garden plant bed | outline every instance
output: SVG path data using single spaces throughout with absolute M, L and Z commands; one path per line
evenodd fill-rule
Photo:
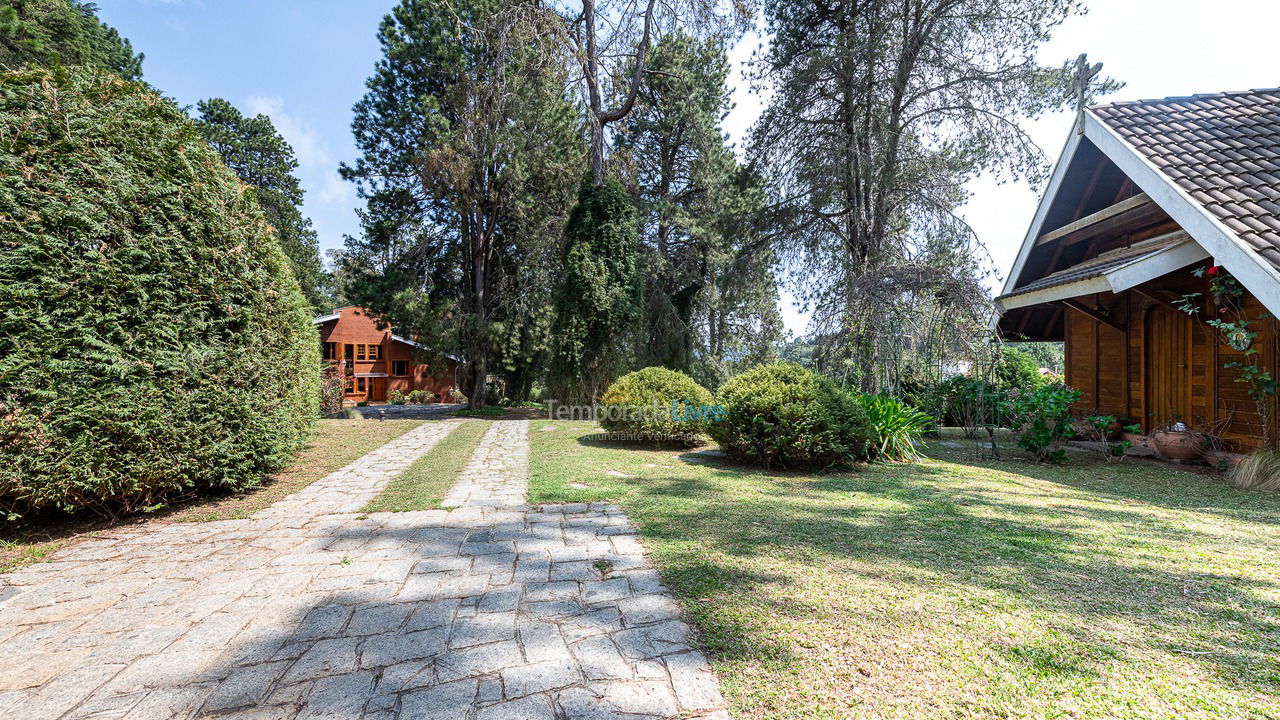
M 640 528 L 642 541 L 701 636 L 736 718 L 1173 717 L 1280 717 L 1280 540 L 1280 495 L 1235 490 L 1212 478 L 1146 462 L 1111 463 L 1074 452 L 1067 466 L 1036 465 L 1006 442 L 1005 461 L 973 461 L 973 444 L 949 430 L 919 463 L 869 466 L 834 474 L 769 473 L 733 465 L 715 455 L 641 449 L 578 440 L 598 430 L 592 424 L 543 421 L 531 427 L 530 503 L 616 500 Z
M 35 517 L 21 524 L 0 530 L 0 573 L 43 559 L 68 544 L 101 531 L 128 524 L 220 520 L 246 517 L 303 488 L 420 425 L 422 421 L 404 420 L 377 422 L 363 422 L 347 420 L 319 420 L 314 437 L 296 459 L 292 467 L 277 474 L 272 480 L 249 492 L 236 495 L 207 497 L 160 509 L 153 513 L 112 522 L 54 515 Z

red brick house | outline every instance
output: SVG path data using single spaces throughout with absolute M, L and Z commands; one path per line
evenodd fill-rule
M 457 383 L 457 358 L 447 355 L 447 367 L 436 370 L 414 360 L 414 351 L 421 348 L 418 343 L 395 334 L 388 328 L 380 328 L 362 307 L 345 307 L 313 320 L 319 332 L 323 359 L 345 377 L 345 399 L 350 402 L 386 402 L 388 391 L 397 390 L 406 393 L 416 390 L 432 391 L 439 402 L 455 402 Z

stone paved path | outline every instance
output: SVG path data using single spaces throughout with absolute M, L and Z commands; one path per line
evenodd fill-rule
M 81 543 L 42 563 L 0 578 L 0 718 L 420 718 L 433 720 L 727 718 L 716 680 L 702 655 L 689 647 L 688 632 L 620 510 L 610 505 L 525 506 L 523 502 L 528 436 L 525 421 L 498 421 L 487 434 L 458 486 L 467 488 L 458 509 L 408 513 L 356 514 L 387 480 L 443 437 L 455 423 L 428 423 L 250 519 L 121 531 Z
M 521 505 L 527 496 L 527 462 L 529 443 L 527 421 L 498 421 L 492 423 L 472 457 L 461 473 L 458 482 L 442 502 L 444 508 L 469 507 L 511 507 Z

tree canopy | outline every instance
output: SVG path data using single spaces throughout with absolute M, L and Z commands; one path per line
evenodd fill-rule
M 971 335 L 986 314 L 985 253 L 957 211 L 966 198 L 965 183 L 979 173 L 999 171 L 1016 178 L 1038 179 L 1045 172 L 1045 158 L 1016 121 L 1063 105 L 1070 97 L 1070 66 L 1047 67 L 1035 58 L 1053 28 L 1083 7 L 1077 0 L 883 0 L 816 4 L 769 0 L 763 6 L 772 43 L 755 65 L 756 79 L 772 88 L 771 100 L 753 132 L 753 158 L 769 173 L 786 259 L 797 273 L 794 289 L 812 310 L 825 368 L 834 372 L 852 371 L 867 390 L 891 385 L 903 337 L 932 338 L 931 347 L 945 347 L 956 339 L 933 334 L 953 327 Z
M 404 0 L 384 19 L 378 35 L 384 52 L 368 82 L 368 92 L 355 108 L 353 131 L 362 157 L 342 170 L 367 201 L 362 217 L 365 233 L 348 241 L 349 296 L 431 347 L 457 347 L 466 359 L 470 380 L 466 389 L 474 405 L 483 405 L 486 376 L 497 370 L 525 371 L 546 352 L 549 304 L 564 216 L 583 157 L 575 110 L 567 98 L 567 60 L 556 29 L 560 19 L 534 2 L 504 3 L 493 0 Z
M 342 170 L 364 197 L 362 237 L 349 240 L 343 269 L 348 297 L 429 343 L 461 352 L 468 361 L 468 393 L 478 402 L 490 376 L 504 374 L 509 394 L 523 398 L 539 378 L 561 400 L 591 398 L 621 372 L 648 364 L 675 368 L 714 386 L 744 367 L 772 360 L 780 349 L 803 354 L 816 370 L 871 391 L 939 381 L 941 374 L 986 346 L 990 263 L 978 238 L 959 216 L 968 180 L 985 173 L 1037 181 L 1048 164 L 1017 123 L 1072 100 L 1070 65 L 1048 66 L 1036 58 L 1055 27 L 1084 6 L 1077 0 L 876 0 L 831 3 L 596 0 L 541 2 L 401 0 L 379 29 L 383 52 L 352 121 L 360 158 Z M 753 58 L 753 79 L 768 101 L 740 158 L 721 126 L 731 108 L 727 53 L 754 10 L 763 10 L 768 46 Z M 803 342 L 783 349 L 777 277 L 783 273 L 814 318 Z M 588 172 L 574 205 L 569 202 L 579 168 Z M 1105 79 L 1085 96 L 1116 87 Z
M 307 298 L 317 310 L 325 309 L 322 294 L 323 270 L 319 254 L 317 235 L 309 219 L 301 214 L 304 192 L 295 174 L 298 164 L 293 150 L 266 115 L 245 116 L 229 102 L 219 97 L 198 102 L 196 125 L 230 169 L 246 183 L 253 186 L 258 203 L 271 226 L 298 282 Z
M 772 247 L 762 229 L 765 198 L 759 176 L 740 166 L 721 126 L 732 107 L 728 82 L 730 66 L 722 37 L 699 38 L 678 31 L 665 37 L 652 49 L 647 74 L 633 112 L 617 126 L 617 160 L 636 197 L 646 285 L 646 315 L 638 363 L 660 365 L 687 372 L 713 387 L 723 381 L 736 361 L 768 359 L 780 329 Z
M 142 78 L 143 54 L 133 54 L 132 45 L 114 29 L 97 19 L 97 4 L 76 0 L 0 0 L 0 67 L 16 68 L 29 63 L 49 66 L 54 60 L 64 65 L 85 65 L 112 71 L 128 81 Z

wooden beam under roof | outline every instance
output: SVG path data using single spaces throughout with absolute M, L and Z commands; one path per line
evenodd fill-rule
M 1126 332 L 1126 326 L 1118 322 L 1107 313 L 1091 308 L 1073 299 L 1064 300 L 1062 304 L 1083 314 L 1097 321 L 1107 325 L 1122 332 Z
M 1066 245 L 1093 237 L 1108 231 L 1126 227 L 1133 229 L 1156 221 L 1165 215 L 1163 211 L 1146 193 L 1141 193 L 1042 235 L 1035 241 L 1037 246 L 1060 240 L 1062 245 Z

